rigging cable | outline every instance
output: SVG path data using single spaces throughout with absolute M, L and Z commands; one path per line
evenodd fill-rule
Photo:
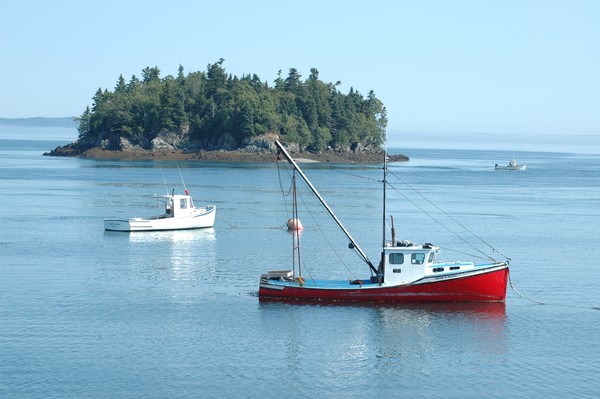
M 388 173 L 390 173 L 400 180 L 404 184 L 436 208 L 445 215 L 485 244 L 495 252 L 496 252 L 508 260 L 510 259 L 495 249 L 495 248 L 478 236 L 465 226 L 459 222 L 421 194 L 421 193 L 404 181 L 398 176 L 388 170 Z M 600 310 L 600 306 L 585 306 L 549 303 L 535 300 L 527 297 L 517 290 L 509 274 L 508 279 L 509 287 L 521 298 L 529 301 L 535 304 L 541 305 L 576 308 L 595 310 Z M 450 230 L 439 221 L 408 198 L 397 189 L 390 184 L 391 187 L 416 207 L 422 211 L 435 221 L 454 235 L 482 254 L 488 259 L 492 259 L 491 258 L 460 237 Z M 338 170 L 333 170 L 337 173 L 345 174 L 366 180 L 379 181 L 379 180 L 346 172 Z M 469 255 L 473 257 L 479 257 L 479 256 L 445 248 L 445 250 Z
M 426 201 L 441 212 L 443 214 L 478 239 L 483 243 L 489 247 L 492 251 L 497 253 L 504 257 L 505 259 L 510 260 L 510 258 L 501 253 L 495 248 L 490 244 L 461 223 L 419 192 L 409 184 L 403 180 L 397 175 L 392 172 L 389 172 L 396 177 L 404 184 Z M 479 250 L 445 226 L 424 210 L 409 199 L 397 189 L 390 185 L 395 190 L 399 193 L 406 199 L 429 216 L 444 228 L 479 252 L 486 256 L 483 252 Z M 493 259 L 488 256 L 488 258 Z
M 281 168 L 279 160 L 276 161 L 276 162 L 278 174 L 278 177 L 280 189 L 282 193 L 285 211 L 286 211 L 286 217 L 290 218 L 289 217 L 288 205 L 286 201 L 286 197 L 289 196 L 292 191 L 292 182 L 290 182 L 290 186 L 287 191 L 287 194 L 283 186 L 282 178 L 281 173 Z M 284 168 L 287 172 L 288 173 L 288 177 L 291 177 L 289 170 Z
M 506 259 L 510 261 L 510 258 L 501 253 L 488 243 L 472 231 L 457 220 L 419 192 L 419 191 L 403 180 L 399 176 L 388 169 L 388 173 L 392 175 L 425 200 L 440 211 L 440 212 L 453 221 L 487 246 L 494 252 L 498 253 Z M 483 259 L 495 260 L 491 257 L 460 236 L 445 225 L 420 206 L 410 199 L 397 188 L 387 181 L 386 184 L 400 194 L 405 199 L 453 235 L 482 255 L 484 257 L 474 256 Z M 336 172 L 372 181 L 381 182 L 380 180 L 341 171 L 336 171 Z
M 406 196 L 406 195 L 402 193 L 396 188 L 390 184 L 388 185 L 397 192 L 404 198 L 421 211 L 445 229 L 464 243 L 469 246 L 482 255 L 491 260 L 495 260 L 493 258 L 486 254 L 481 250 L 477 248 L 472 244 L 462 237 L 453 231 L 439 220 L 432 215 Z M 441 212 L 452 219 L 452 217 L 447 214 L 443 211 Z M 472 233 L 475 237 L 479 238 L 473 233 Z
M 490 258 L 487 256 L 481 256 L 474 254 L 466 252 L 448 248 L 446 247 L 439 247 L 445 251 L 443 252 L 452 252 L 471 257 L 485 260 L 489 260 Z
M 303 198 L 302 191 L 297 190 L 296 193 L 299 199 L 302 203 L 307 214 L 309 214 L 313 222 L 316 226 L 316 228 L 327 243 L 339 261 L 346 269 L 354 279 L 358 279 L 357 278 L 354 273 L 344 261 L 341 257 L 339 253 L 333 245 L 327 235 L 321 227 L 315 216 L 314 212 L 310 208 L 307 201 Z M 281 175 L 279 175 L 280 183 L 280 188 L 284 194 L 284 198 L 290 194 L 293 188 L 293 183 L 290 188 L 286 194 L 281 180 Z M 302 264 L 306 272 L 307 269 L 311 280 L 314 282 L 315 281 L 313 277 L 309 267 L 306 266 L 306 263 L 303 259 Z M 290 169 L 283 168 L 288 172 L 288 176 L 292 177 L 291 176 Z M 278 164 L 278 173 L 279 171 L 279 162 Z M 357 252 L 355 248 L 353 252 Z M 291 170 L 294 171 L 293 167 Z
M 312 220 L 316 227 L 319 232 L 327 243 L 339 261 L 346 269 L 352 276 L 354 280 L 358 279 L 354 273 L 344 261 L 340 255 L 338 251 L 334 246 L 327 235 L 321 227 L 315 216 L 315 214 L 310 208 L 307 201 L 304 198 L 301 191 L 297 191 L 297 195 L 298 195 L 305 209 L 307 214 L 309 214 Z M 309 270 L 309 275 L 311 276 L 311 280 L 313 280 L 312 275 Z M 303 266 L 304 264 L 306 269 L 306 264 L 303 260 Z M 354 252 L 357 253 L 356 249 L 354 247 Z M 316 198 L 316 197 L 313 193 L 313 197 Z

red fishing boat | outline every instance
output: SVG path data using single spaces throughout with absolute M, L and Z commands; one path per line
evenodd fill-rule
M 490 258 L 486 263 L 476 263 L 472 261 L 438 261 L 440 247 L 429 243 L 417 244 L 409 241 L 396 239 L 392 219 L 391 240 L 386 239 L 384 217 L 384 234 L 380 262 L 376 267 L 364 253 L 281 143 L 275 141 L 280 153 L 294 168 L 294 194 L 295 192 L 295 174 L 298 173 L 350 241 L 349 248 L 354 249 L 370 270 L 370 274 L 364 278 L 349 280 L 320 280 L 304 277 L 294 265 L 291 270 L 280 270 L 270 271 L 261 276 L 258 294 L 260 298 L 280 298 L 310 300 L 335 300 L 369 302 L 501 302 L 505 300 L 509 271 L 509 260 L 499 261 Z M 387 163 L 384 159 L 383 200 L 383 214 L 385 215 Z M 293 231 L 294 248 L 299 251 L 300 231 Z

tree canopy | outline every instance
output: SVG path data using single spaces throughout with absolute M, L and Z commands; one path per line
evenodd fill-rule
M 379 146 L 384 143 L 387 120 L 385 107 L 372 91 L 365 97 L 351 87 L 347 95 L 339 92 L 336 84 L 321 82 L 317 68 L 311 68 L 309 77 L 303 81 L 298 69 L 290 68 L 287 77 L 283 78 L 280 71 L 272 86 L 262 81 L 256 74 L 237 77 L 227 73 L 223 65 L 224 59 L 208 65 L 206 71 L 184 74 L 184 68 L 180 66 L 176 77 L 169 75 L 161 79 L 159 67 L 142 69 L 141 80 L 134 75 L 128 82 L 120 75 L 113 91 L 100 89 L 94 94 L 92 108 L 87 107 L 80 118 L 79 140 L 93 143 L 100 137 L 125 137 L 133 143 L 149 142 L 164 131 L 188 135 L 189 139 L 200 143 L 203 148 L 218 147 L 224 136 L 237 145 L 252 137 L 271 132 L 278 133 L 283 140 L 297 143 L 308 150 L 319 151 L 328 147 L 339 148 L 356 144 Z

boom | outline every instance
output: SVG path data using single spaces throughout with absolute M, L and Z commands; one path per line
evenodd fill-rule
M 304 173 L 292 158 L 280 142 L 276 140 L 275 143 L 280 151 L 299 174 L 322 204 L 333 219 L 350 241 L 350 248 L 355 248 L 361 257 L 368 265 L 373 272 L 377 275 L 378 271 L 366 255 L 354 240 L 350 234 L 342 224 L 334 213 Z

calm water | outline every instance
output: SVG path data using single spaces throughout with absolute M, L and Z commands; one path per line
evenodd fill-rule
M 126 234 L 103 231 L 103 218 L 114 216 L 146 216 L 157 211 L 148 196 L 182 188 L 176 163 L 101 161 L 44 157 L 40 154 L 68 141 L 35 140 L 0 140 L 0 193 L 4 201 L 0 241 L 0 397 L 7 398 L 301 398 L 305 397 L 334 398 L 394 397 L 421 398 L 596 398 L 600 396 L 600 310 L 600 272 L 596 252 L 600 245 L 600 155 L 524 152 L 515 155 L 529 167 L 525 173 L 495 172 L 492 164 L 508 162 L 513 152 L 465 150 L 402 150 L 412 161 L 390 166 L 392 183 L 399 193 L 389 190 L 388 214 L 394 214 L 398 237 L 441 245 L 447 258 L 468 258 L 477 251 L 462 242 L 469 234 L 429 203 L 419 203 L 426 215 L 411 204 L 424 200 L 406 187 L 409 185 L 486 242 L 468 239 L 478 247 L 497 249 L 496 258 L 511 257 L 511 281 L 525 299 L 509 288 L 506 305 L 344 305 L 262 302 L 255 297 L 261 272 L 289 267 L 292 240 L 283 228 L 289 209 L 287 171 L 281 171 L 281 184 L 276 164 L 179 163 L 182 175 L 197 204 L 212 203 L 218 206 L 216 228 L 198 231 Z M 304 169 L 369 257 L 377 260 L 381 236 L 380 168 L 356 166 L 306 165 Z M 318 277 L 351 277 L 368 275 L 368 269 L 353 255 L 321 210 L 314 208 L 302 218 L 305 272 Z M 304 191 L 301 212 L 315 202 Z

